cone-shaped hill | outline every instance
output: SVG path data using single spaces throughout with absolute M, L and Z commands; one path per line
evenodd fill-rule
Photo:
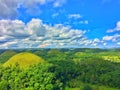
M 16 52 L 10 50 L 3 52 L 0 56 L 0 63 L 4 63 L 10 58 L 16 54 L 18 54 Z
M 14 65 L 19 64 L 20 68 L 23 68 L 28 67 L 35 64 L 40 63 L 46 62 L 42 59 L 42 58 L 38 56 L 31 53 L 25 52 L 17 54 L 12 57 L 6 62 L 2 65 L 6 67 L 11 66 L 16 66 Z

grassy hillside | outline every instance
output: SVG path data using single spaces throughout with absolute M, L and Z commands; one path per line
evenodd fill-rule
M 120 62 L 120 56 L 115 55 L 117 56 L 113 55 L 110 56 L 111 55 L 109 55 L 107 56 L 103 56 L 102 55 L 103 59 L 114 62 Z
M 26 52 L 20 53 L 12 57 L 5 63 L 2 65 L 6 67 L 7 66 L 13 66 L 17 64 L 20 64 L 18 65 L 22 68 L 30 66 L 41 62 L 44 62 L 44 60 L 38 56 L 31 53 Z
M 40 90 L 38 89 L 45 90 L 120 90 L 120 51 L 112 50 L 105 50 L 93 49 L 70 49 L 66 50 L 62 49 L 43 49 L 39 50 L 29 49 L 27 50 L 21 49 L 17 50 L 5 50 L 3 54 L 3 50 L 1 56 L 13 56 L 4 63 L 0 63 L 0 86 L 0 90 L 7 90 L 2 88 L 1 87 L 9 88 L 7 86 L 11 87 L 8 89 L 13 90 Z M 11 67 L 13 68 L 10 67 L 19 64 L 21 68 Z M 14 51 L 20 54 L 13 55 L 16 53 L 12 52 L 13 51 Z M 47 63 L 43 63 L 46 62 L 47 60 Z M 28 69 L 23 69 L 26 68 Z M 52 88 L 55 87 L 54 89 Z
M 18 54 L 16 52 L 9 50 L 4 52 L 0 55 L 0 63 L 4 63 L 5 62 L 9 59 L 16 54 Z

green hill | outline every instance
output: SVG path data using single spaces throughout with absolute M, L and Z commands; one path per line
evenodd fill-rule
M 4 63 L 9 59 L 16 54 L 18 54 L 16 52 L 10 50 L 3 52 L 0 56 L 0 63 Z
M 15 55 L 12 57 L 5 63 L 2 65 L 6 67 L 7 66 L 16 66 L 14 65 L 19 64 L 20 68 L 23 68 L 28 67 L 35 64 L 45 62 L 43 59 L 38 56 L 31 53 L 26 52 L 20 53 L 16 55 Z

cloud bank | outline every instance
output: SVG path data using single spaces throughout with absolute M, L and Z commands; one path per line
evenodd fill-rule
M 0 46 L 2 49 L 5 48 L 41 48 L 71 48 L 69 47 L 77 48 L 88 47 L 105 48 L 110 47 L 114 47 L 114 45 L 119 47 L 120 45 L 120 34 L 118 33 L 113 34 L 115 35 L 107 35 L 105 36 L 101 39 L 96 38 L 92 39 L 88 39 L 85 34 L 86 34 L 87 30 L 72 29 L 70 26 L 65 26 L 62 24 L 58 24 L 52 25 L 54 26 L 48 25 L 43 23 L 42 20 L 38 19 L 33 19 L 27 23 L 22 22 L 24 21 L 18 20 L 0 20 Z M 117 24 L 117 29 L 119 25 L 120 24 Z
M 23 22 L 19 20 L 0 20 L 0 47 L 5 48 L 34 48 L 51 47 L 55 48 L 60 47 L 71 47 L 75 46 L 78 47 L 90 46 L 92 45 L 92 41 L 87 39 L 88 38 L 84 35 L 86 31 L 85 30 L 81 30 L 73 29 L 69 26 L 65 26 L 61 24 L 56 24 L 53 26 L 48 25 L 43 23 L 42 20 L 38 19 L 32 19 L 31 21 L 26 24 Z M 94 42 L 95 43 L 97 40 Z

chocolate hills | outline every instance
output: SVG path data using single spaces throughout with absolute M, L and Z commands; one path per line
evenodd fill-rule
M 6 67 L 9 66 L 15 66 L 17 64 L 21 67 L 19 68 L 23 68 L 28 67 L 35 64 L 40 63 L 46 62 L 42 59 L 42 58 L 38 56 L 31 53 L 25 52 L 17 54 L 12 57 L 6 62 L 2 65 Z
M 6 50 L 8 51 L 4 51 L 0 56 L 0 63 L 4 63 L 8 60 L 13 56 L 17 54 L 17 53 L 11 50 Z

